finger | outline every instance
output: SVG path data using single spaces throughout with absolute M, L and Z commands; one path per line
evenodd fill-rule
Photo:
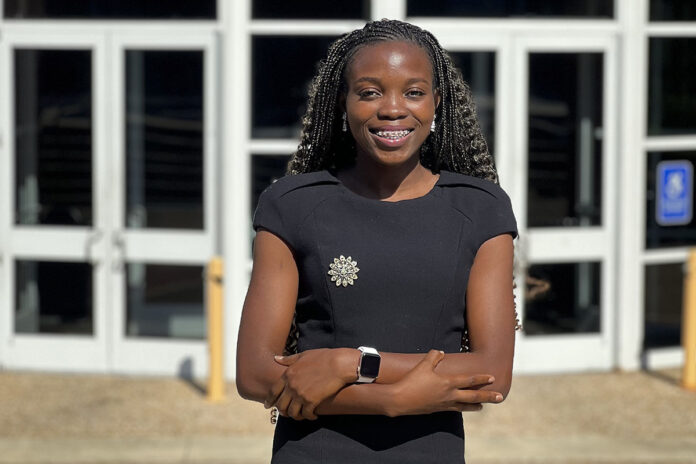
M 431 349 L 424 358 L 421 362 L 425 364 L 430 364 L 434 369 L 444 357 L 444 352 L 439 350 Z
M 494 377 L 490 375 L 475 375 L 457 374 L 453 376 L 454 384 L 459 388 L 463 388 L 470 389 L 475 387 L 479 387 L 489 385 L 495 381 Z
M 483 409 L 483 404 L 479 403 L 459 403 L 457 407 L 459 411 L 464 412 L 475 412 L 479 411 Z
M 300 353 L 286 356 L 274 355 L 274 360 L 279 364 L 287 366 L 292 364 L 298 360 Z
M 316 405 L 310 404 L 305 404 L 302 409 L 302 415 L 305 419 L 310 420 L 314 420 L 318 419 L 318 417 L 315 413 Z
M 454 394 L 455 401 L 463 403 L 499 403 L 503 400 L 503 396 L 498 392 L 482 390 L 459 390 Z
M 288 416 L 296 420 L 303 420 L 301 413 L 302 408 L 302 404 L 299 400 L 295 399 L 291 401 L 287 408 L 287 412 Z
M 292 398 L 290 394 L 285 389 L 278 399 L 275 406 L 279 409 L 280 413 L 286 416 L 288 416 L 287 409 L 291 402 Z
M 264 402 L 264 407 L 267 409 L 274 405 L 277 400 L 279 396 L 283 391 L 285 387 L 285 382 L 282 377 L 274 382 Z

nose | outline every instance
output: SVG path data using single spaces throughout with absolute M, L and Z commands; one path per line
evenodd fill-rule
M 402 97 L 399 93 L 391 92 L 393 93 L 385 94 L 381 100 L 381 104 L 378 110 L 378 117 L 381 119 L 400 119 L 406 117 L 407 111 Z

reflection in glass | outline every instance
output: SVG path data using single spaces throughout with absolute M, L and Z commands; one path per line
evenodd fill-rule
M 449 52 L 456 66 L 460 69 L 465 82 L 470 86 L 476 106 L 478 120 L 489 148 L 489 152 L 495 155 L 495 71 L 495 52 Z
M 566 0 L 562 1 L 554 0 L 497 0 L 475 1 L 449 0 L 407 0 L 407 15 L 412 16 L 458 16 L 481 17 L 510 17 L 551 18 L 614 18 L 614 0 Z
M 309 84 L 315 72 L 317 62 L 325 56 L 329 45 L 336 37 L 330 36 L 292 37 L 284 36 L 254 36 L 252 42 L 252 138 L 298 138 L 301 130 L 301 119 L 305 111 Z
M 601 224 L 601 212 L 603 71 L 602 53 L 531 53 L 529 57 L 528 152 L 528 225 L 532 227 L 571 226 L 588 226 Z
M 279 178 L 284 176 L 290 155 L 253 155 L 251 167 L 252 171 L 251 194 L 251 206 L 250 210 L 252 214 L 256 207 L 260 195 L 266 187 Z
M 692 245 L 696 245 L 696 220 L 692 219 L 690 223 L 683 225 L 668 225 L 662 226 L 658 224 L 656 219 L 657 171 L 658 162 L 670 160 L 686 160 L 696 167 L 696 151 L 686 151 L 684 152 L 649 152 L 647 166 L 646 216 L 646 248 Z M 694 204 L 694 198 L 692 198 L 692 207 Z
M 530 266 L 527 273 L 524 319 L 523 325 L 526 335 L 543 335 L 569 333 L 595 333 L 600 331 L 600 264 L 596 262 L 537 264 Z
M 690 77 L 696 74 L 696 38 L 673 38 L 651 37 L 649 41 L 649 62 L 648 135 L 696 134 L 696 80 Z
M 82 334 L 89 335 L 93 334 L 93 311 L 92 266 L 86 263 L 18 260 L 15 264 L 15 299 L 14 332 L 19 333 Z
M 202 229 L 204 223 L 203 212 L 203 184 L 204 180 L 203 163 L 203 51 L 157 51 L 127 50 L 126 55 L 126 220 L 127 227 L 136 229 L 147 228 L 165 228 Z
M 183 265 L 159 265 L 140 263 L 129 263 L 126 268 L 127 296 L 127 306 L 126 335 L 132 337 L 156 337 L 205 339 L 204 291 L 203 286 L 203 267 Z
M 355 0 L 347 2 L 329 2 L 325 0 L 306 0 L 290 2 L 286 0 L 253 0 L 252 5 L 252 17 L 256 19 L 370 19 L 370 0 Z
M 26 225 L 67 225 L 90 226 L 93 220 L 92 197 L 92 105 L 91 52 L 87 50 L 48 50 L 14 49 L 15 139 L 15 223 Z
M 645 283 L 644 287 L 645 307 L 645 317 L 644 348 L 651 348 L 671 346 L 679 346 L 681 342 L 681 332 L 683 285 L 683 263 L 671 263 L 669 264 L 649 265 L 645 266 Z
M 693 0 L 650 0 L 650 21 L 692 21 L 696 20 L 696 2 Z
M 216 19 L 216 0 L 149 0 L 137 2 L 129 0 L 4 0 L 4 17 L 16 19 L 29 18 L 76 19 Z

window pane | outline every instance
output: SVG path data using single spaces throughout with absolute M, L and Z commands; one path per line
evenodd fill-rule
M 204 224 L 203 209 L 203 51 L 157 51 L 127 50 L 126 55 L 126 135 L 127 167 L 126 182 L 127 198 L 126 223 L 129 228 L 169 228 L 202 229 Z
M 326 55 L 329 45 L 336 37 L 319 36 L 305 37 L 258 36 L 252 38 L 252 138 L 298 138 L 301 130 L 301 119 L 305 111 L 309 84 L 316 70 L 316 63 Z
M 495 119 L 495 52 L 449 52 L 455 64 L 461 71 L 464 79 L 469 85 L 472 91 L 477 111 L 478 120 L 489 148 L 489 152 L 495 155 L 495 129 L 494 125 Z
M 683 283 L 682 263 L 674 263 L 672 264 L 649 265 L 645 267 L 645 319 L 644 348 L 650 348 L 672 346 L 677 346 L 681 344 L 681 330 Z
M 646 248 L 653 248 L 690 245 L 696 244 L 696 220 L 692 219 L 688 224 L 678 225 L 658 225 L 656 214 L 657 200 L 657 166 L 661 161 L 684 160 L 696 166 L 696 151 L 688 151 L 686 152 L 649 152 L 647 165 L 646 224 Z M 693 191 L 692 187 L 692 210 L 694 204 Z
M 696 20 L 696 2 L 693 0 L 650 0 L 650 21 L 692 21 Z
M 91 335 L 93 330 L 92 266 L 87 263 L 77 263 L 42 261 L 17 260 L 15 264 L 15 318 L 14 325 L 16 333 L 86 334 Z
M 533 17 L 552 18 L 556 17 L 573 18 L 614 18 L 614 0 L 566 0 L 562 1 L 554 0 L 498 0 L 476 1 L 448 0 L 407 0 L 407 15 L 412 16 L 459 16 L 482 17 Z
M 600 264 L 596 262 L 586 262 L 582 263 L 540 264 L 532 265 L 528 270 L 523 328 L 527 335 L 541 335 L 571 333 L 595 333 L 600 331 L 601 312 L 600 307 Z
M 83 0 L 4 0 L 4 17 L 17 19 L 26 18 L 77 19 L 216 19 L 216 0 L 149 0 L 137 2 L 129 0 L 109 0 L 105 1 Z
M 603 81 L 602 53 L 533 53 L 529 55 L 528 148 L 528 226 L 533 227 L 564 226 L 588 226 L 601 224 L 602 135 Z
M 16 49 L 14 53 L 15 101 L 15 223 L 30 225 L 91 225 L 93 213 L 92 206 L 92 103 L 91 52 L 86 50 L 44 50 Z
M 696 134 L 696 80 L 689 77 L 696 73 L 696 38 L 649 38 L 650 50 L 648 112 L 648 135 L 692 134 Z
M 284 176 L 290 155 L 252 155 L 252 162 L 251 203 L 250 213 L 253 214 L 259 199 L 260 194 L 266 187 L 279 178 Z
M 306 0 L 298 1 L 276 0 L 253 0 L 252 5 L 252 17 L 258 19 L 370 19 L 369 0 L 355 0 L 347 2 L 329 2 L 325 0 Z
M 126 268 L 127 296 L 127 310 L 126 335 L 133 337 L 154 337 L 203 339 L 206 335 L 204 308 L 203 266 L 169 265 L 156 265 L 141 263 L 129 263 Z

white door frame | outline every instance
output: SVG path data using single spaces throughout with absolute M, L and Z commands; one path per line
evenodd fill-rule
M 218 100 L 217 96 L 218 82 L 217 37 L 213 31 L 201 33 L 182 33 L 174 38 L 169 34 L 131 32 L 114 34 L 110 44 L 111 74 L 114 79 L 111 106 L 114 115 L 110 122 L 111 134 L 117 134 L 112 141 L 111 171 L 114 178 L 113 203 L 109 241 L 112 245 L 110 287 L 114 290 L 111 300 L 113 306 L 109 323 L 110 335 L 113 340 L 109 369 L 114 372 L 174 375 L 180 372 L 184 363 L 189 363 L 193 375 L 201 377 L 207 372 L 207 353 L 205 340 L 188 340 L 146 337 L 125 337 L 126 293 L 124 262 L 139 262 L 151 264 L 205 265 L 216 251 L 218 223 L 218 210 L 215 186 L 219 185 L 218 168 Z M 168 229 L 129 230 L 125 226 L 125 133 L 125 53 L 126 49 L 151 50 L 199 50 L 203 52 L 204 126 L 203 144 L 204 174 L 203 187 L 204 229 L 199 231 Z
M 99 97 L 105 93 L 106 85 L 104 74 L 99 72 L 105 65 L 105 34 L 84 33 L 72 34 L 54 31 L 40 34 L 5 30 L 0 48 L 0 62 L 5 64 L 0 71 L 1 94 L 6 96 L 7 103 L 3 105 L 1 132 L 4 136 L 4 147 L 0 161 L 0 184 L 3 188 L 0 198 L 0 226 L 2 230 L 3 274 L 0 284 L 0 349 L 3 365 L 12 368 L 21 368 L 68 371 L 104 371 L 106 364 L 106 343 L 107 323 L 105 310 L 106 298 L 105 250 L 103 236 L 108 220 L 105 208 L 100 202 L 108 188 L 109 179 L 106 171 L 105 144 L 105 104 Z M 93 227 L 67 226 L 23 226 L 14 224 L 15 184 L 14 95 L 14 52 L 16 48 L 67 50 L 71 49 L 90 50 L 92 54 L 92 195 Z M 15 259 L 72 262 L 90 262 L 93 266 L 93 335 L 31 334 L 14 334 L 15 270 Z

